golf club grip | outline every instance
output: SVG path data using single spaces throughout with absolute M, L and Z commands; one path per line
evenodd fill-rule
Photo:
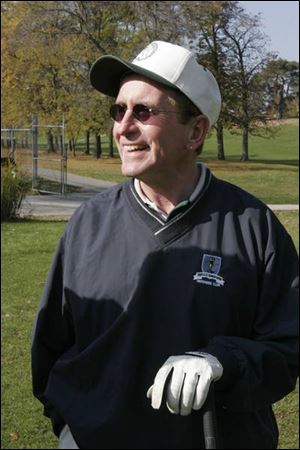
M 212 383 L 209 390 L 206 401 L 203 406 L 203 428 L 205 444 L 205 449 L 217 449 L 217 438 L 216 415 L 215 411 L 214 392 L 214 388 Z

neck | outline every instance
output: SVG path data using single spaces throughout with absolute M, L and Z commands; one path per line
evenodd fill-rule
M 140 179 L 140 186 L 143 192 L 148 198 L 148 199 L 156 204 L 161 210 L 167 214 L 171 212 L 178 203 L 190 197 L 196 186 L 199 179 L 199 170 L 196 165 L 187 173 L 183 174 L 181 171 L 171 176 L 165 176 L 160 180 L 150 180 Z

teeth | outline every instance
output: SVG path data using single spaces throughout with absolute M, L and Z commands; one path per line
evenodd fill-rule
M 124 148 L 126 151 L 130 152 L 138 150 L 142 150 L 148 147 L 147 145 L 125 145 Z

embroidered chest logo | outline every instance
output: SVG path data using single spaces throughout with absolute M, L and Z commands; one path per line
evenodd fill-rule
M 218 287 L 224 286 L 225 283 L 224 278 L 218 275 L 220 271 L 221 267 L 222 259 L 221 257 L 205 254 L 204 254 L 202 259 L 201 272 L 197 272 L 193 277 L 193 280 L 200 283 L 213 286 Z

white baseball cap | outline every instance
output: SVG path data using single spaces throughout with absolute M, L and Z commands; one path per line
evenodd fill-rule
M 147 46 L 131 63 L 117 57 L 110 55 L 103 56 L 96 60 L 92 66 L 90 72 L 90 82 L 95 89 L 109 96 L 117 97 L 121 81 L 127 73 L 136 73 L 171 88 L 181 91 L 209 120 L 210 127 L 217 121 L 221 107 L 221 94 L 216 79 L 209 70 L 198 63 L 194 54 L 183 47 L 162 41 L 154 41 Z

